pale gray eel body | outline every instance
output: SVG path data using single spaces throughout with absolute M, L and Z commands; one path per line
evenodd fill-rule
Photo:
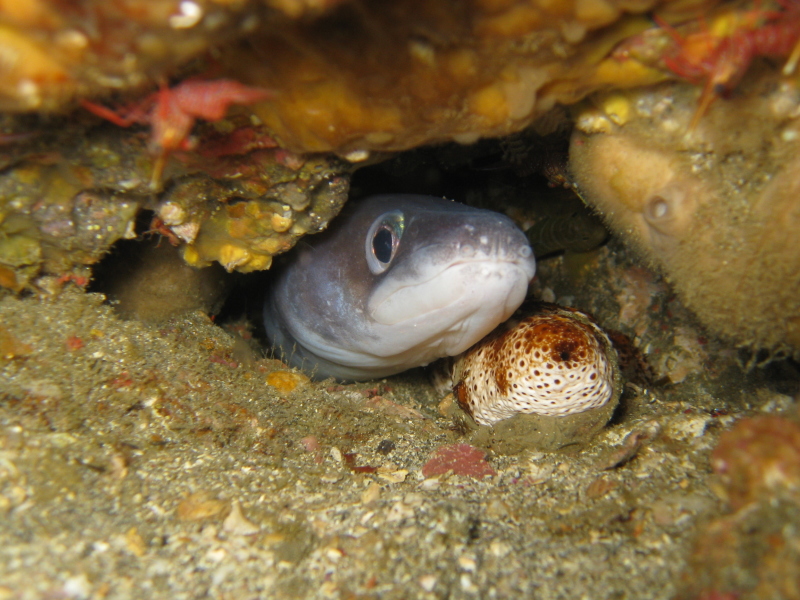
M 497 213 L 431 197 L 410 195 L 384 195 L 349 204 L 327 231 L 303 239 L 272 282 L 264 309 L 266 333 L 282 359 L 319 379 L 331 376 L 343 380 L 365 380 L 390 375 L 464 351 L 511 315 L 522 302 L 535 271 L 535 261 L 526 237 L 509 218 Z

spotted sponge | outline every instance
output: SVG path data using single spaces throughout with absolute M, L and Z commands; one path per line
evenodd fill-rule
M 576 310 L 540 303 L 532 315 L 499 328 L 470 349 L 453 360 L 451 372 L 455 395 L 460 406 L 480 425 L 490 425 L 520 413 L 553 416 L 572 415 L 605 405 L 618 390 L 619 380 L 616 354 L 608 337 L 587 315 Z

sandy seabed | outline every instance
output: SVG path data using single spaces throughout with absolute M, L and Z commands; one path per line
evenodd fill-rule
M 736 391 L 720 397 L 708 383 L 709 373 L 728 376 L 703 364 L 703 375 L 690 374 L 680 383 L 629 387 L 613 423 L 580 451 L 485 457 L 494 474 L 481 479 L 451 473 L 425 478 L 422 468 L 439 447 L 464 440 L 438 408 L 439 399 L 420 371 L 367 384 L 305 383 L 302 378 L 275 377 L 279 362 L 242 355 L 239 340 L 198 311 L 159 325 L 120 320 L 100 295 L 68 289 L 52 300 L 5 298 L 0 308 L 0 599 L 67 598 L 412 598 L 663 599 L 696 596 L 696 576 L 706 559 L 693 551 L 719 519 L 731 514 L 728 495 L 711 468 L 710 457 L 721 433 L 746 413 L 796 412 L 796 400 L 784 392 L 788 383 L 754 374 L 739 377 Z M 764 531 L 777 516 L 768 512 L 761 518 Z M 733 582 L 749 596 L 755 584 Z

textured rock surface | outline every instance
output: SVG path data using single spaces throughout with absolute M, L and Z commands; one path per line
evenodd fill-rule
M 37 0 L 20 9 L 7 5 L 0 7 L 0 47 L 5 48 L 6 67 L 0 75 L 0 106 L 9 111 L 65 109 L 78 98 L 106 96 L 113 92 L 139 90 L 165 76 L 198 69 L 189 60 L 205 57 L 213 49 L 212 67 L 224 75 L 276 91 L 275 99 L 264 103 L 258 113 L 285 146 L 295 151 L 335 151 L 341 154 L 383 149 L 402 149 L 445 139 L 475 140 L 478 136 L 501 135 L 518 129 L 558 101 L 572 102 L 599 85 L 645 83 L 666 76 L 635 61 L 603 61 L 615 43 L 651 26 L 641 15 L 660 4 L 660 13 L 691 16 L 715 2 L 658 2 L 654 0 L 500 0 L 440 1 L 404 0 L 387 4 L 355 0 L 234 2 L 157 0 L 144 3 L 115 1 L 102 3 L 78 2 L 73 11 L 63 11 L 54 0 Z
M 181 252 L 189 264 L 200 267 L 216 261 L 228 270 L 250 271 L 268 268 L 273 256 L 291 248 L 299 236 L 322 229 L 346 201 L 350 167 L 332 156 L 310 155 L 300 157 L 277 147 L 262 127 L 254 126 L 241 114 L 195 130 L 196 152 L 172 159 L 164 173 L 163 190 L 152 190 L 151 178 L 157 157 L 149 150 L 146 134 L 84 120 L 62 121 L 4 149 L 5 169 L 0 177 L 0 286 L 18 292 L 25 288 L 53 289 L 53 282 L 39 279 L 43 276 L 67 274 L 89 280 L 89 266 L 99 261 L 116 241 L 147 233 L 164 235 L 174 244 L 182 244 Z M 153 211 L 145 223 L 136 223 L 144 208 Z
M 698 89 L 689 85 L 672 84 L 625 93 L 615 92 L 599 95 L 578 111 L 569 167 L 581 194 L 600 212 L 612 229 L 633 244 L 651 265 L 662 271 L 685 303 L 711 331 L 742 345 L 796 353 L 800 348 L 800 250 L 796 233 L 800 227 L 797 175 L 798 129 L 797 117 L 800 98 L 794 85 L 782 79 L 779 69 L 763 67 L 744 80 L 733 99 L 715 101 L 691 133 L 688 126 L 697 108 Z

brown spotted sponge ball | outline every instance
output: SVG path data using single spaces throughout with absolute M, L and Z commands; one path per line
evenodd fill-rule
M 607 335 L 584 312 L 539 302 L 533 315 L 505 324 L 464 353 L 453 360 L 451 373 L 454 393 L 459 404 L 479 425 L 490 425 L 520 413 L 559 416 L 571 415 L 605 405 L 614 395 L 618 368 L 616 354 Z

